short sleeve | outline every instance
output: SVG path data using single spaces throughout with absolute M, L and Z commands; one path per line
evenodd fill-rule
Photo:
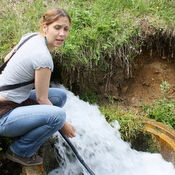
M 40 51 L 37 55 L 37 53 L 33 55 L 35 56 L 32 57 L 33 68 L 34 70 L 42 68 L 49 68 L 52 72 L 54 67 L 54 66 L 52 57 L 49 51 L 45 49 L 42 53 Z

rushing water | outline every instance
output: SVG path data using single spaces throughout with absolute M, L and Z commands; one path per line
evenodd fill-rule
M 113 128 L 108 124 L 96 105 L 91 105 L 81 100 L 77 97 L 71 92 L 62 87 L 67 92 L 68 98 L 67 102 L 64 108 L 67 114 L 67 121 L 74 125 L 76 129 L 76 137 L 71 139 L 70 140 L 76 148 L 87 164 L 93 171 L 97 175 L 175 175 L 175 169 L 172 163 L 165 161 L 159 153 L 153 154 L 149 153 L 141 152 L 131 149 L 129 144 L 123 141 L 120 137 L 119 129 L 120 127 L 117 121 L 115 123 Z M 65 143 L 64 138 L 63 140 L 59 133 L 55 134 L 59 141 L 56 145 L 58 149 L 60 156 L 56 158 L 60 161 L 60 168 L 50 171 L 49 175 L 89 175 L 89 174 L 73 154 L 71 150 Z

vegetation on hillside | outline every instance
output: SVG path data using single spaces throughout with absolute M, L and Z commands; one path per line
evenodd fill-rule
M 81 68 L 93 71 L 93 67 L 98 67 L 103 70 L 112 69 L 111 60 L 115 60 L 122 66 L 126 65 L 126 74 L 129 76 L 131 72 L 129 62 L 130 60 L 141 52 L 141 47 L 144 43 L 145 37 L 150 34 L 153 35 L 158 31 L 162 33 L 167 33 L 167 35 L 174 35 L 175 1 L 159 0 L 115 0 L 111 1 L 107 0 L 74 0 L 76 1 L 64 0 L 56 1 L 52 0 L 48 1 L 36 0 L 19 0 L 15 1 L 9 0 L 2 0 L 0 11 L 0 20 L 1 24 L 0 31 L 1 38 L 0 49 L 1 60 L 9 50 L 15 45 L 16 45 L 22 35 L 29 32 L 39 31 L 39 21 L 45 11 L 50 8 L 55 7 L 61 7 L 66 9 L 69 13 L 72 19 L 72 25 L 69 39 L 66 43 L 66 47 L 59 50 L 60 62 L 67 67 L 73 67 L 80 70 Z M 54 51 L 56 55 L 59 51 Z
M 0 45 L 0 58 L 2 62 L 4 57 L 16 44 L 24 33 L 39 31 L 40 19 L 46 10 L 53 7 L 60 7 L 66 9 L 72 18 L 72 24 L 69 37 L 64 48 L 57 49 L 52 53 L 55 57 L 59 56 L 58 62 L 69 71 L 71 69 L 76 70 L 77 72 L 86 71 L 94 72 L 95 67 L 103 71 L 108 71 L 110 76 L 114 70 L 113 66 L 113 62 L 115 62 L 123 68 L 127 77 L 129 77 L 132 73 L 130 62 L 131 60 L 142 52 L 142 46 L 146 46 L 150 45 L 149 36 L 156 36 L 154 37 L 164 36 L 171 41 L 175 34 L 175 1 L 167 0 L 73 0 L 50 0 L 46 1 L 40 0 L 1 0 L 0 9 L 0 21 L 1 25 L 0 30 L 0 36 L 1 40 Z M 129 139 L 130 133 L 134 137 L 139 130 L 141 125 L 137 123 L 138 131 L 133 125 L 128 129 L 123 118 L 123 114 L 119 113 L 113 115 L 119 116 L 118 120 L 123 121 L 123 129 L 125 128 L 128 133 L 125 132 L 125 140 Z M 103 111 L 110 123 L 112 121 L 107 111 Z M 134 124 L 133 120 L 129 116 L 127 120 L 132 121 L 130 124 Z M 113 116 L 112 111 L 110 109 L 110 116 Z M 112 120 L 116 120 L 118 118 L 113 117 Z
M 167 95 L 170 89 L 169 84 L 165 81 L 163 81 L 160 86 L 162 92 L 162 96 L 154 100 L 152 104 L 143 104 L 142 107 L 142 115 L 148 118 L 150 118 L 162 123 L 166 125 L 172 129 L 175 129 L 175 100 L 173 99 L 169 99 Z

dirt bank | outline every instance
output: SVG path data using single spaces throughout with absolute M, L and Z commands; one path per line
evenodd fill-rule
M 149 50 L 145 50 L 142 54 L 135 59 L 135 62 L 133 72 L 133 76 L 134 77 L 129 80 L 128 81 L 126 93 L 122 94 L 126 105 L 134 107 L 138 107 L 143 103 L 150 103 L 154 101 L 155 100 L 161 99 L 163 94 L 162 93 L 161 88 L 160 86 L 162 82 L 166 81 L 169 85 L 170 89 L 169 88 L 168 98 L 173 99 L 175 98 L 175 77 L 174 79 L 175 73 L 175 62 L 173 58 L 172 59 L 168 59 L 160 57 L 158 53 L 154 51 L 151 55 Z

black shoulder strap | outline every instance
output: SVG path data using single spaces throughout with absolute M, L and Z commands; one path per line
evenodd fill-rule
M 31 38 L 39 34 L 34 34 L 30 36 L 23 41 L 23 42 L 19 44 L 17 48 L 14 50 L 9 59 L 5 62 L 3 64 L 0 68 L 0 73 L 3 71 L 9 61 L 17 51 L 21 46 Z
M 17 88 L 28 85 L 35 82 L 33 81 L 35 80 L 31 80 L 31 81 L 21 83 L 10 85 L 8 85 L 0 87 L 0 91 L 10 90 L 13 89 Z
M 13 89 L 28 85 L 35 82 L 33 81 L 35 80 L 31 80 L 31 81 L 21 83 L 10 85 L 8 85 L 0 87 L 0 91 L 10 90 Z M 20 44 L 18 46 L 13 52 L 9 59 L 0 67 L 0 73 L 3 71 L 6 66 L 8 62 L 17 51 L 21 46 L 31 38 L 39 34 L 34 34 L 32 35 L 27 38 Z

